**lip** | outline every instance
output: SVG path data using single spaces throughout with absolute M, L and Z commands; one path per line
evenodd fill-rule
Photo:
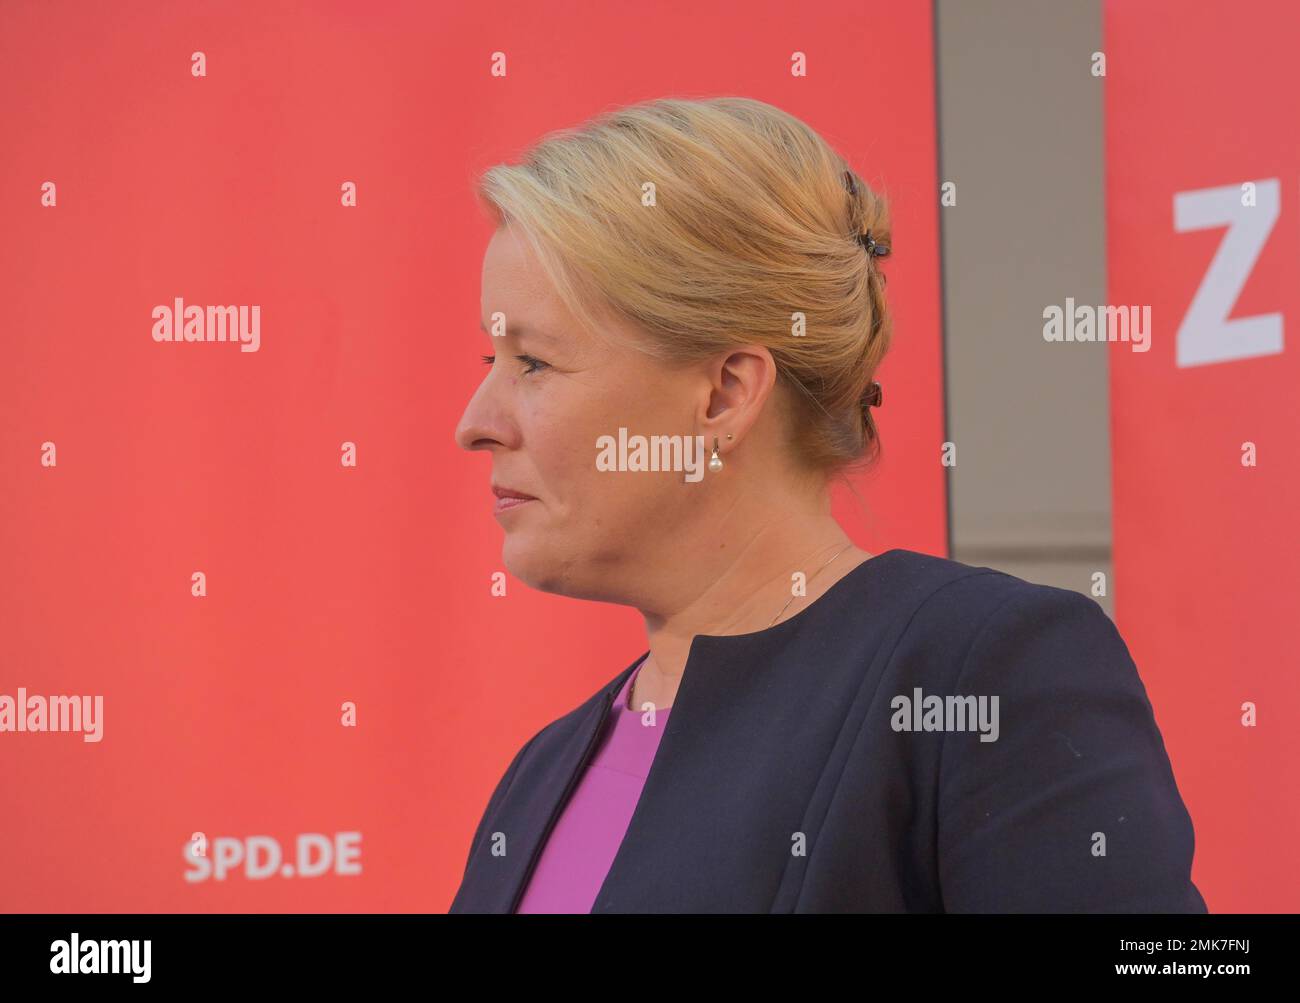
M 496 497 L 494 513 L 500 513 L 510 509 L 516 508 L 529 502 L 538 500 L 534 497 L 511 489 L 493 485 L 492 492 Z
M 499 497 L 496 501 L 493 512 L 498 514 L 511 509 L 517 508 L 536 500 L 535 498 L 527 498 Z

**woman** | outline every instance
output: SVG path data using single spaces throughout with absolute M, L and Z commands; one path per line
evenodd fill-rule
M 891 339 L 881 263 L 891 238 L 887 207 L 810 127 L 761 101 L 724 98 L 646 102 L 546 138 L 520 166 L 498 166 L 485 174 L 480 191 L 499 224 L 482 263 L 482 313 L 494 354 L 456 432 L 461 447 L 490 451 L 507 569 L 528 585 L 548 592 L 633 606 L 644 615 L 649 650 L 575 710 L 542 729 L 514 756 L 479 822 L 453 912 L 1206 911 L 1190 876 L 1194 835 L 1137 670 L 1109 618 L 1086 596 L 903 549 L 871 555 L 855 546 L 829 512 L 831 480 L 877 456 L 875 374 Z M 636 461 L 622 444 L 640 441 L 688 447 L 644 451 Z

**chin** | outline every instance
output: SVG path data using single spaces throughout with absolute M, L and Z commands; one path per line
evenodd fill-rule
M 593 562 L 577 557 L 556 546 L 553 537 L 540 546 L 526 533 L 508 533 L 503 546 L 502 557 L 504 566 L 510 575 L 534 590 L 580 599 L 607 601 L 607 590 L 598 573 L 593 574 Z
M 503 564 L 511 576 L 538 591 L 563 593 L 564 565 L 551 548 L 536 546 L 529 533 L 507 532 L 502 552 Z

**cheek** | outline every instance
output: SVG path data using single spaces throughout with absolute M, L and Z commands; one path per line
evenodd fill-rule
M 680 429 L 668 428 L 668 417 L 657 413 L 663 405 L 642 387 L 622 393 L 583 394 L 549 393 L 531 401 L 525 413 L 527 449 L 542 486 L 550 491 L 561 515 L 577 518 L 590 530 L 598 525 L 603 533 L 621 527 L 652 525 L 657 511 L 674 508 L 674 485 L 663 478 L 681 479 L 681 474 L 597 470 L 598 441 L 607 435 L 617 440 L 620 427 L 626 428 L 629 435 L 682 434 Z
M 527 452 L 533 467 L 540 479 L 540 486 L 551 493 L 555 502 L 566 512 L 585 510 L 609 487 L 603 481 L 608 475 L 596 469 L 597 440 L 604 432 L 603 427 L 579 409 L 539 404 L 529 412 L 526 432 Z
M 658 538 L 672 533 L 686 515 L 681 506 L 687 497 L 681 483 L 682 474 L 678 472 L 620 471 L 598 473 L 594 491 L 584 503 L 591 505 L 591 514 L 599 517 L 602 528 L 622 534 L 629 544 Z

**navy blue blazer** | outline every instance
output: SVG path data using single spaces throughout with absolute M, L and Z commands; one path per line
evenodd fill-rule
M 892 549 L 861 563 L 805 608 L 771 628 L 737 636 L 696 635 L 644 790 L 592 909 L 592 913 L 1037 912 L 1206 912 L 1206 905 L 1190 877 L 1195 838 L 1153 712 L 1125 643 L 1102 608 L 1088 596 L 909 550 Z M 551 829 L 594 750 L 614 697 L 643 654 L 582 705 L 543 728 L 519 750 L 495 789 L 475 833 L 451 913 L 513 913 Z

